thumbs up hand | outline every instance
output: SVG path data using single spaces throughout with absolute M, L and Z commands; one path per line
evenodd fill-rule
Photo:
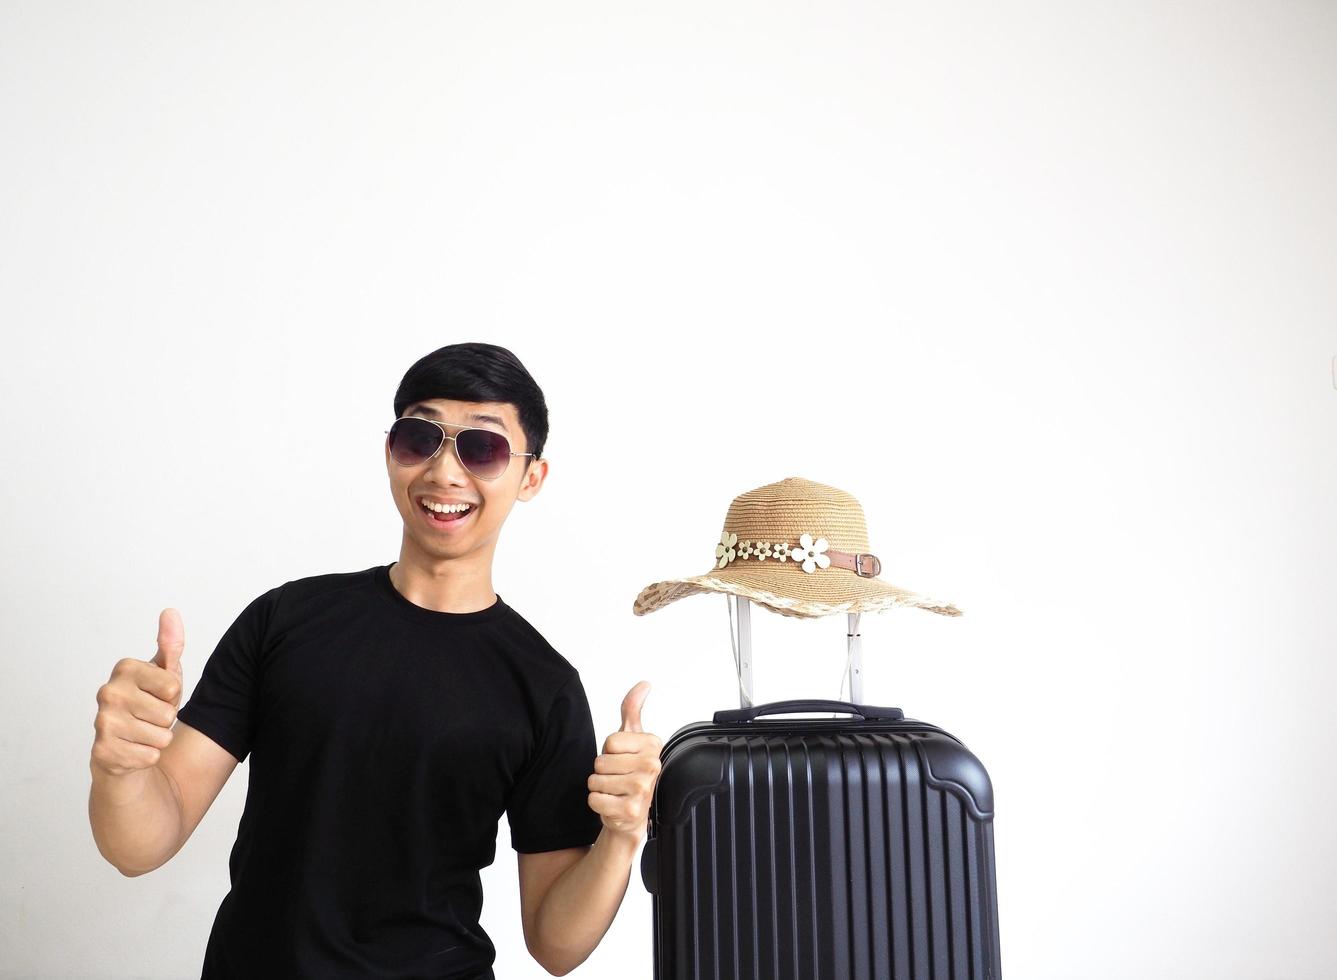
M 590 808 L 601 815 L 605 830 L 638 841 L 645 832 L 653 792 L 659 776 L 662 741 L 655 735 L 643 731 L 640 712 L 650 690 L 649 681 L 641 681 L 628 692 L 621 705 L 622 727 L 605 740 L 603 753 L 595 759 L 594 772 L 587 781 Z
M 111 775 L 120 776 L 156 766 L 162 750 L 172 741 L 174 724 L 183 688 L 183 676 L 180 661 L 184 646 L 184 629 L 179 611 L 169 608 L 160 614 L 156 654 L 148 661 L 125 657 L 115 664 L 109 681 L 97 691 L 98 710 L 94 722 L 95 736 L 90 763 Z

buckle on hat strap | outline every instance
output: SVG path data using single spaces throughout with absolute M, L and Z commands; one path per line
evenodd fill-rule
M 880 560 L 874 555 L 869 553 L 858 553 L 854 554 L 835 551 L 827 549 L 826 554 L 830 557 L 832 566 L 854 571 L 858 576 L 871 578 L 880 574 L 881 568 Z

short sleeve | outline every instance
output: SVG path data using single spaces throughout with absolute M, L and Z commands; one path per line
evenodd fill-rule
M 255 733 L 258 677 L 260 662 L 282 585 L 257 597 L 247 605 L 224 634 L 205 664 L 189 699 L 178 711 L 177 717 L 213 740 L 241 762 L 248 756 Z M 189 653 L 183 655 L 183 663 L 189 664 Z
M 591 712 L 585 691 L 577 673 L 573 674 L 560 688 L 549 710 L 533 755 L 517 779 L 508 801 L 507 812 L 513 849 L 522 854 L 594 844 L 602 828 L 602 819 L 588 804 L 588 777 L 592 773 L 597 750 Z

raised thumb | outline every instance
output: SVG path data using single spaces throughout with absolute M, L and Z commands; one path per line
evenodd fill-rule
M 184 646 L 184 628 L 180 613 L 174 608 L 163 609 L 160 615 L 157 639 L 157 650 L 151 662 L 162 668 L 172 671 L 181 677 L 182 671 L 180 661 Z
M 649 681 L 640 681 L 625 696 L 621 706 L 622 722 L 621 731 L 636 732 L 643 732 L 640 714 L 643 705 L 649 693 L 650 685 Z

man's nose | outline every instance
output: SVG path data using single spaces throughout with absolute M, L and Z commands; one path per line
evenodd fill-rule
M 430 461 L 428 469 L 436 474 L 439 478 L 458 485 L 467 485 L 469 477 L 468 471 L 462 466 L 458 456 L 454 437 L 447 436 L 436 456 Z

